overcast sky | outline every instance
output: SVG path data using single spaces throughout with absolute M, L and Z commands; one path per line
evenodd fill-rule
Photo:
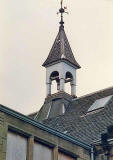
M 45 78 L 45 69 L 41 66 L 47 57 L 58 32 L 59 22 L 60 17 L 56 14 L 59 8 L 60 4 L 60 0 L 1 0 L 0 3 L 0 103 L 4 105 L 20 112 L 26 114 L 37 111 L 41 107 L 44 102 L 45 97 L 46 93 Z M 77 73 L 77 96 L 79 96 L 112 86 L 113 86 L 113 0 L 64 0 L 64 5 L 68 7 L 69 15 L 65 15 L 65 30 L 68 38 L 75 57 L 78 62 L 82 67 Z

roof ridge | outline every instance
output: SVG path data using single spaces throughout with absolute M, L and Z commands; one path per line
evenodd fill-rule
M 73 101 L 76 100 L 90 96 L 94 95 L 95 94 L 103 92 L 110 89 L 113 89 L 113 85 L 112 87 L 107 87 L 109 88 L 102 89 L 98 91 L 93 91 L 95 92 L 89 93 L 87 94 L 73 99 Z

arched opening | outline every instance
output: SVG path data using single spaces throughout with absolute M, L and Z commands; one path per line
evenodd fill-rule
M 59 72 L 57 71 L 55 71 L 51 73 L 50 77 L 51 81 L 56 80 L 60 79 L 59 78 Z
M 52 83 L 52 88 L 51 92 L 52 94 L 55 93 L 60 90 L 60 85 L 59 72 L 57 71 L 55 71 L 51 73 L 50 78 L 50 79 Z
M 73 77 L 71 73 L 69 72 L 67 72 L 66 75 L 65 80 L 66 78 L 66 83 L 71 82 L 73 79 Z
M 71 94 L 71 84 L 73 80 L 73 76 L 70 72 L 66 72 L 65 79 L 66 86 L 65 87 L 65 91 L 69 94 Z

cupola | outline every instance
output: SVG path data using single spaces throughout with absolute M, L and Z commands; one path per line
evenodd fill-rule
M 56 81 L 57 85 L 57 92 L 65 92 L 65 85 L 66 83 L 70 83 L 71 89 L 71 95 L 75 97 L 76 95 L 76 70 L 80 68 L 80 66 L 75 59 L 73 54 L 68 40 L 64 29 L 63 14 L 64 12 L 65 14 L 65 6 L 63 9 L 62 2 L 61 0 L 61 7 L 59 11 L 59 12 L 61 15 L 61 19 L 60 24 L 59 31 L 54 43 L 50 52 L 46 60 L 43 64 L 43 65 L 46 69 L 46 85 L 47 89 L 46 93 L 47 97 L 51 95 L 51 89 L 52 81 Z

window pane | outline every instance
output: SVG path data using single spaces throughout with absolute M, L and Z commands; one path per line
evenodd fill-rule
M 75 159 L 71 157 L 59 152 L 58 155 L 58 160 L 73 160 Z
M 36 143 L 35 141 L 34 146 L 34 156 L 33 160 L 52 160 L 52 149 L 39 143 Z
M 12 132 L 8 132 L 7 141 L 7 149 L 6 160 L 26 160 L 27 148 L 27 138 L 25 138 L 19 135 Z

